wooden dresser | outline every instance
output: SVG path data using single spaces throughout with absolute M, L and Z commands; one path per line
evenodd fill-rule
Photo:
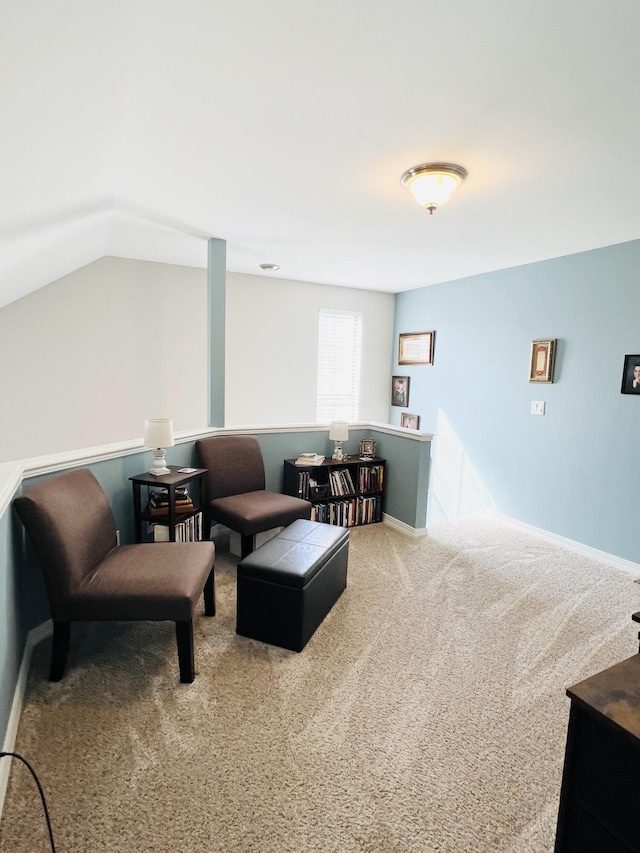
M 567 689 L 571 704 L 555 846 L 556 853 L 640 853 L 640 653 Z

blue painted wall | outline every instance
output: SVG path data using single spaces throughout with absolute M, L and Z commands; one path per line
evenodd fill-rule
M 421 415 L 421 429 L 436 433 L 429 510 L 432 520 L 459 517 L 486 507 L 518 520 L 635 562 L 640 560 L 640 451 L 640 397 L 620 394 L 624 355 L 640 353 L 640 240 L 408 292 L 397 295 L 395 334 L 436 330 L 434 366 L 394 366 L 393 374 L 410 375 L 409 412 Z M 528 382 L 531 340 L 557 337 L 558 343 L 554 384 Z M 546 416 L 530 415 L 532 400 L 546 401 Z M 390 422 L 399 424 L 402 409 L 390 407 Z

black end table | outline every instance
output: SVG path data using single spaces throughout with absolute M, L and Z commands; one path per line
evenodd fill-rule
M 169 541 L 176 541 L 176 524 L 199 515 L 206 517 L 206 479 L 207 469 L 192 468 L 187 472 L 182 471 L 183 466 L 169 466 L 170 474 L 156 475 L 146 472 L 129 478 L 133 486 L 133 495 L 135 530 L 135 540 L 137 544 L 144 541 L 144 524 L 167 524 L 169 531 Z M 193 508 L 186 513 L 179 513 L 176 509 L 176 489 L 189 483 L 196 483 L 198 487 L 198 496 L 192 496 Z M 151 491 L 166 491 L 168 495 L 168 506 L 166 514 L 159 515 L 151 513 L 149 509 L 149 496 Z

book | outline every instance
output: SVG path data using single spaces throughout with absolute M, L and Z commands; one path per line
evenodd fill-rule
M 150 500 L 146 511 L 152 516 L 163 515 L 167 515 L 169 512 L 169 505 L 168 501 L 156 502 Z M 189 512 L 195 508 L 190 497 L 182 498 L 182 497 L 175 500 L 175 509 L 177 514 Z
M 198 514 L 183 521 L 177 522 L 175 526 L 175 542 L 202 541 L 202 514 L 200 511 Z M 153 542 L 166 542 L 170 541 L 169 525 L 155 523 L 151 525 L 153 529 Z
M 301 453 L 295 461 L 295 465 L 305 466 L 316 465 L 320 465 L 324 462 L 325 456 L 314 453 Z
M 169 531 L 169 527 L 165 525 L 157 524 L 153 524 L 153 536 L 154 542 L 167 542 L 170 540 Z
M 149 502 L 150 506 L 167 506 L 169 502 L 169 495 L 167 491 L 151 491 L 149 495 Z M 175 497 L 176 503 L 183 501 L 190 501 L 191 499 L 186 487 L 178 487 L 175 491 Z
M 175 506 L 190 504 L 192 503 L 191 497 L 177 497 L 175 500 Z M 149 507 L 169 507 L 169 501 L 157 501 L 149 500 Z
M 168 505 L 154 507 L 150 506 L 148 510 L 150 516 L 154 517 L 159 516 L 167 516 L 169 513 L 169 509 Z M 189 501 L 187 502 L 176 502 L 176 515 L 183 514 L 192 511 L 194 508 L 193 502 Z

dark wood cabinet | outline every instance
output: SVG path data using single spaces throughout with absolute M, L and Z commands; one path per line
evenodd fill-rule
M 146 472 L 130 478 L 133 488 L 133 500 L 136 543 L 148 541 L 194 541 L 203 539 L 203 514 L 206 498 L 206 469 L 195 468 L 185 472 L 177 466 L 168 466 L 171 473 L 164 475 L 156 475 Z M 191 501 L 191 506 L 185 510 L 181 507 L 180 492 L 181 487 L 186 487 Z M 166 505 L 152 506 L 152 494 L 160 495 L 166 498 Z
M 555 853 L 640 853 L 640 653 L 569 688 L 567 692 L 571 702 L 555 847 Z
M 364 461 L 355 456 L 348 456 L 340 461 L 325 459 L 320 465 L 300 466 L 292 459 L 284 460 L 283 490 L 286 494 L 303 498 L 312 502 L 311 520 L 348 527 L 382 522 L 386 460 L 376 457 Z

